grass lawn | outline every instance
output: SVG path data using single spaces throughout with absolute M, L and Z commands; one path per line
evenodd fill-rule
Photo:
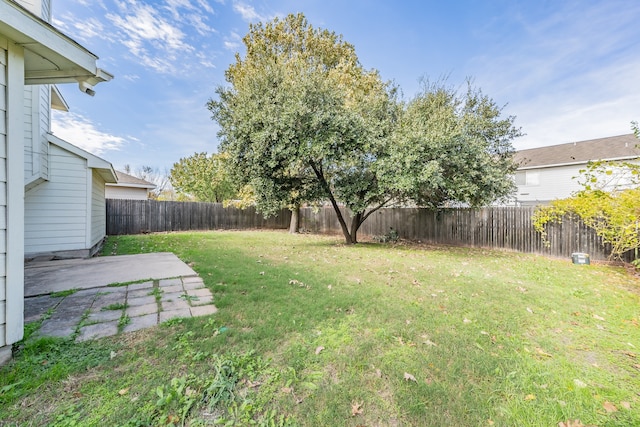
M 212 291 L 219 311 L 214 316 L 171 321 L 156 328 L 78 344 L 52 339 L 30 339 L 21 345 L 13 362 L 0 370 L 0 425 L 122 425 L 129 426 L 168 425 L 437 426 L 557 426 L 562 422 L 575 426 L 640 426 L 640 280 L 618 267 L 573 265 L 567 260 L 553 260 L 535 256 L 484 250 L 366 243 L 347 248 L 338 237 L 294 236 L 279 232 L 204 232 L 113 237 L 108 240 L 104 255 L 170 251 L 192 265 Z M 38 324 L 26 327 L 29 335 Z

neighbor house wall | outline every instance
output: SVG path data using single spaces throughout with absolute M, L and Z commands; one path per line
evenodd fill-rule
M 49 181 L 42 183 L 36 187 L 27 191 L 25 201 L 25 254 L 44 253 L 56 251 L 66 251 L 86 249 L 87 231 L 89 214 L 87 201 L 90 196 L 90 184 L 87 180 L 91 173 L 87 166 L 86 160 L 53 144 L 50 144 L 51 162 L 50 166 Z
M 148 189 L 144 188 L 121 187 L 116 185 L 107 185 L 105 189 L 105 194 L 106 198 L 114 199 L 135 200 L 148 200 Z
M 580 190 L 580 186 L 574 177 L 579 176 L 579 170 L 585 167 L 585 165 L 573 165 L 566 166 L 520 170 L 516 171 L 516 179 L 522 179 L 524 182 L 519 185 L 515 197 L 519 203 L 530 204 L 534 204 L 537 202 L 547 202 L 556 199 L 569 197 L 574 192 Z

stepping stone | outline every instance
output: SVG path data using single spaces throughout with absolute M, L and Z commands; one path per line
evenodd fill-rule
M 191 313 L 189 308 L 184 309 L 172 310 L 160 312 L 159 322 L 163 322 L 174 318 L 180 318 L 191 317 Z
M 213 302 L 213 298 L 210 294 L 209 296 L 205 296 L 197 297 L 199 299 L 194 299 L 190 300 L 191 305 L 194 306 L 199 306 L 211 304 Z
M 127 299 L 136 298 L 150 296 L 154 296 L 149 294 L 151 294 L 153 289 L 151 288 L 145 288 L 147 289 L 129 290 L 127 293 Z
M 190 306 L 188 302 L 182 299 L 178 299 L 180 300 L 168 301 L 162 301 L 162 303 L 161 303 L 163 311 L 182 310 L 188 310 Z
M 131 284 L 127 286 L 129 292 L 135 290 L 147 289 L 151 290 L 152 289 L 154 285 L 153 281 L 150 281 L 146 282 L 134 284 Z
M 132 306 L 125 309 L 125 313 L 131 318 L 141 316 L 152 314 L 157 315 L 158 310 L 158 306 L 156 302 L 155 303 L 136 306 Z
M 161 288 L 164 293 L 182 293 L 183 291 L 183 286 L 181 285 L 173 285 L 164 287 Z
M 176 278 L 172 279 L 164 279 L 159 281 L 159 286 L 162 288 L 170 286 L 178 285 L 182 286 L 182 282 L 180 278 Z
M 56 307 L 63 297 L 56 297 L 54 298 L 48 295 L 43 296 L 25 298 L 24 307 L 24 319 L 25 323 L 35 321 L 40 319 L 42 315 L 52 308 Z
M 153 313 L 141 316 L 135 317 L 131 317 L 130 323 L 123 328 L 122 333 L 131 332 L 146 328 L 152 327 L 158 324 L 158 313 Z
M 81 328 L 79 334 L 76 339 L 77 342 L 87 341 L 87 340 L 99 338 L 116 335 L 118 331 L 118 321 L 110 321 L 112 322 L 101 323 L 85 326 Z
M 97 311 L 90 313 L 86 320 L 87 322 L 92 323 L 101 323 L 110 321 L 117 320 L 122 316 L 122 309 L 118 310 L 111 310 Z
M 212 295 L 209 289 L 205 288 L 200 288 L 202 289 L 189 290 L 188 289 L 187 294 L 191 296 L 202 297 L 211 297 Z
M 155 296 L 142 296 L 144 297 L 128 298 L 127 299 L 127 305 L 131 307 L 134 306 L 138 306 L 150 304 L 155 304 L 156 300 Z
M 161 300 L 164 304 L 165 301 L 169 302 L 170 301 L 184 301 L 183 297 L 182 299 L 181 297 L 186 294 L 185 293 L 181 291 L 182 292 L 163 293 L 161 296 Z
M 218 309 L 213 305 L 209 304 L 211 305 L 205 305 L 201 306 L 193 307 L 190 308 L 191 314 L 193 317 L 210 315 L 213 314 L 217 313 Z

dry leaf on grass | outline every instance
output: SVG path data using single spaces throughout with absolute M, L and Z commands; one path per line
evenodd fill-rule
M 322 346 L 318 346 L 315 350 L 315 354 L 317 355 L 321 353 L 321 352 L 326 348 Z
M 617 407 L 612 403 L 608 401 L 606 401 L 603 405 L 604 409 L 609 413 L 616 412 L 618 411 Z
M 121 397 L 122 396 L 128 393 L 130 388 L 125 388 L 120 390 L 119 389 L 118 393 Z
M 354 416 L 359 415 L 357 414 L 362 414 L 363 410 L 362 406 L 363 404 L 363 402 L 359 402 L 355 401 L 351 403 L 351 415 Z
M 623 401 L 621 403 L 620 401 L 620 406 L 621 406 L 626 409 L 629 410 L 631 409 L 631 404 L 629 402 Z
M 537 354 L 538 354 L 545 357 L 552 357 L 552 355 L 546 352 L 542 349 L 540 348 L 536 348 L 536 350 Z
M 582 424 L 580 420 L 576 419 L 577 420 L 568 420 L 564 422 L 560 422 L 558 423 L 558 427 L 585 427 L 584 424 Z
M 524 400 L 527 401 L 531 401 L 536 400 L 536 396 L 533 394 L 530 394 L 526 395 Z
M 409 381 L 417 382 L 416 378 L 412 375 L 406 372 L 404 374 L 404 380 Z
M 602 317 L 596 314 L 593 314 L 593 318 L 597 320 L 603 321 L 606 320 Z

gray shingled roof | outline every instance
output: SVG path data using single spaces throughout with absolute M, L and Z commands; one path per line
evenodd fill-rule
M 150 182 L 116 170 L 117 179 L 119 185 L 127 186 L 127 185 L 131 186 L 147 188 L 152 189 L 156 187 L 156 185 Z
M 632 134 L 623 135 L 596 139 L 517 151 L 514 156 L 515 161 L 519 164 L 521 169 L 536 167 L 545 167 L 557 165 L 587 163 L 588 161 L 630 159 L 640 157 L 640 141 Z

